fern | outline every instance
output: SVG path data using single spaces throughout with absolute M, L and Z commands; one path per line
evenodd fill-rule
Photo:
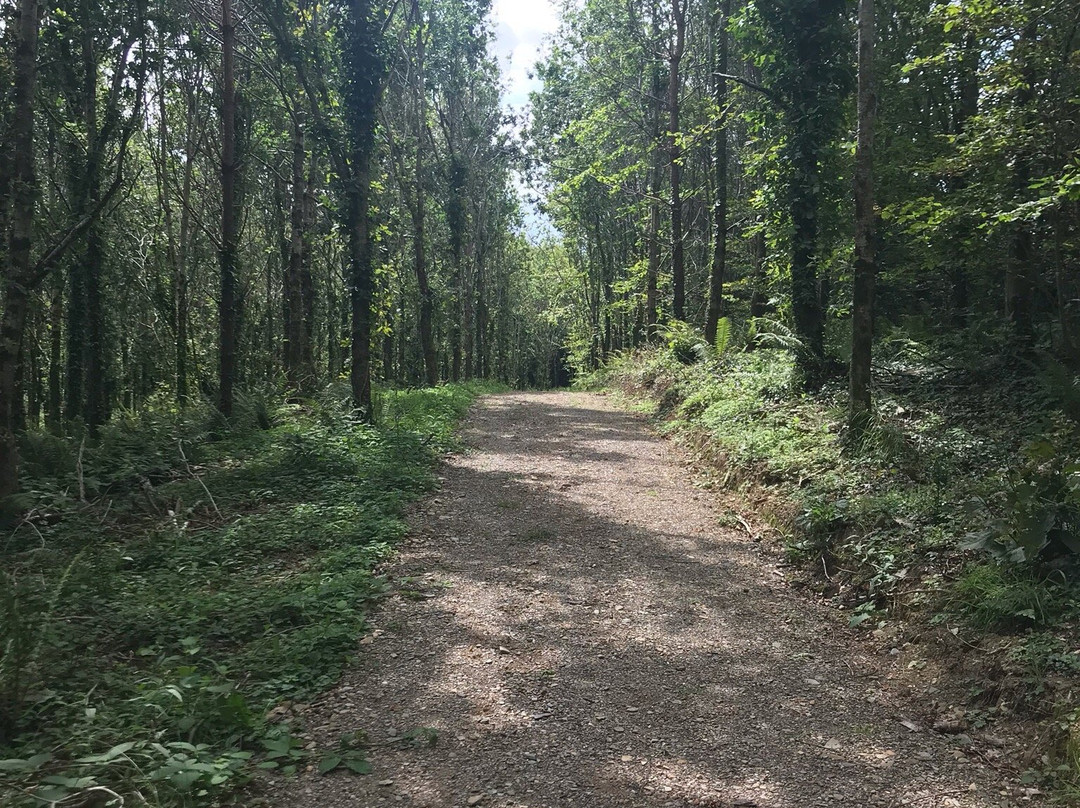
M 723 317 L 718 320 L 714 345 L 717 354 L 722 354 L 726 351 L 730 344 L 732 333 L 732 325 L 729 317 Z
M 663 328 L 662 337 L 672 356 L 681 363 L 689 365 L 702 360 L 708 356 L 709 344 L 699 330 L 685 321 L 677 320 L 672 320 Z
M 782 322 L 758 316 L 751 321 L 749 332 L 749 338 L 762 348 L 775 348 L 797 353 L 804 350 L 804 344 L 790 328 Z

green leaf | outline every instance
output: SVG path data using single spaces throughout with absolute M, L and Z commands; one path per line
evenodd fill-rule
M 61 775 L 50 775 L 42 778 L 41 782 L 46 784 L 60 786 L 74 790 L 78 790 L 90 787 L 96 785 L 96 780 L 92 777 L 68 777 Z
M 35 790 L 33 796 L 37 799 L 45 803 L 54 803 L 61 802 L 72 794 L 71 790 L 61 786 L 47 785 Z
M 732 330 L 730 317 L 721 317 L 717 324 L 716 337 L 714 343 L 715 350 L 719 354 L 723 354 L 729 346 Z
M 25 762 L 35 770 L 45 763 L 53 759 L 53 755 L 50 753 L 40 753 L 30 757 Z
M 126 742 L 115 746 L 107 752 L 103 754 L 87 756 L 78 759 L 74 762 L 82 764 L 93 764 L 108 763 L 125 754 L 137 745 L 135 742 Z
M 33 764 L 34 757 L 29 759 L 12 759 L 0 760 L 0 771 L 19 772 L 29 772 L 35 770 L 39 764 Z
M 201 772 L 195 770 L 188 769 L 173 774 L 170 779 L 180 790 L 189 790 L 202 776 Z
M 345 761 L 345 766 L 355 774 L 364 775 L 370 774 L 372 770 L 371 764 L 366 760 L 353 759 Z
M 343 758 L 337 755 L 327 755 L 320 760 L 318 767 L 319 774 L 324 775 L 335 769 L 342 764 Z
M 871 618 L 872 614 L 869 612 L 858 613 L 852 614 L 849 620 L 849 627 L 854 628 L 862 624 Z

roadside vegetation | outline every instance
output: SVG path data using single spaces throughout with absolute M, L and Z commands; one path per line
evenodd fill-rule
M 137 417 L 115 419 L 94 438 L 63 440 L 39 431 L 23 435 L 28 461 L 19 522 L 3 537 L 5 562 L 0 583 L 0 803 L 13 806 L 120 804 L 117 797 L 157 806 L 206 805 L 225 800 L 260 770 L 296 771 L 301 766 L 367 772 L 362 738 L 343 738 L 339 748 L 313 749 L 273 718 L 272 708 L 308 698 L 333 683 L 357 648 L 367 611 L 390 591 L 377 569 L 403 531 L 402 507 L 433 486 L 432 461 L 454 445 L 456 422 L 483 386 L 474 384 L 378 394 L 379 426 L 366 425 L 347 405 L 347 390 L 289 405 L 274 397 L 246 396 L 229 422 L 209 405 L 178 412 L 163 408 Z
M 911 641 L 940 664 L 952 665 L 970 686 L 970 700 L 954 729 L 993 724 L 999 717 L 1038 722 L 1029 733 L 1039 752 L 1013 762 L 1033 784 L 1053 782 L 1069 800 L 1080 792 L 1080 589 L 1076 529 L 1080 512 L 1080 434 L 1076 422 L 1080 392 L 1073 377 L 1049 356 L 1013 354 L 992 336 L 949 344 L 895 332 L 880 341 L 874 421 L 857 437 L 847 427 L 847 379 L 836 378 L 814 394 L 801 392 L 795 380 L 797 342 L 781 324 L 762 319 L 739 325 L 723 322 L 719 344 L 711 346 L 693 329 L 677 323 L 666 328 L 658 345 L 618 357 L 581 383 L 618 390 L 658 417 L 662 429 L 693 450 L 708 468 L 704 483 L 732 493 L 731 525 L 758 539 L 775 541 L 794 568 L 796 580 L 845 610 L 851 626 L 874 632 L 895 647 Z

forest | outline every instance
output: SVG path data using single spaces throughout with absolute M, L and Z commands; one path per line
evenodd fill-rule
M 0 803 L 7 805 L 244 805 L 243 789 L 267 771 L 371 771 L 361 741 L 315 752 L 267 716 L 328 689 L 343 673 L 376 605 L 396 591 L 381 572 L 407 528 L 406 507 L 435 487 L 438 460 L 462 447 L 457 425 L 477 398 L 507 389 L 593 388 L 650 415 L 656 428 L 693 454 L 728 507 L 727 526 L 776 544 L 798 589 L 841 608 L 852 629 L 874 634 L 960 625 L 968 649 L 996 660 L 979 675 L 980 721 L 1022 715 L 1041 756 L 1010 763 L 1032 785 L 1075 799 L 1080 787 L 1080 323 L 1080 6 L 1055 0 L 566 0 L 531 69 L 537 85 L 524 109 L 507 107 L 492 0 L 2 0 L 0 19 Z

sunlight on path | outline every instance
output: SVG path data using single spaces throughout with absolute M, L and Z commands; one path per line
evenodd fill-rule
M 889 692 L 887 663 L 866 655 L 847 629 L 788 590 L 772 566 L 743 536 L 721 528 L 706 495 L 694 489 L 676 450 L 598 395 L 562 394 L 507 394 L 489 398 L 472 413 L 465 434 L 472 451 L 449 462 L 443 488 L 414 519 L 415 535 L 405 545 L 395 579 L 413 576 L 417 599 L 397 599 L 379 615 L 380 636 L 366 644 L 360 669 L 316 707 L 319 733 L 329 739 L 362 728 L 377 745 L 372 778 L 305 778 L 293 789 L 290 804 L 298 807 L 391 804 L 435 806 L 759 806 L 763 808 L 851 808 L 900 806 L 985 808 L 1010 805 L 988 771 L 962 758 L 941 736 L 908 731 L 897 695 Z M 424 749 L 395 741 L 418 726 L 438 729 L 438 745 Z

